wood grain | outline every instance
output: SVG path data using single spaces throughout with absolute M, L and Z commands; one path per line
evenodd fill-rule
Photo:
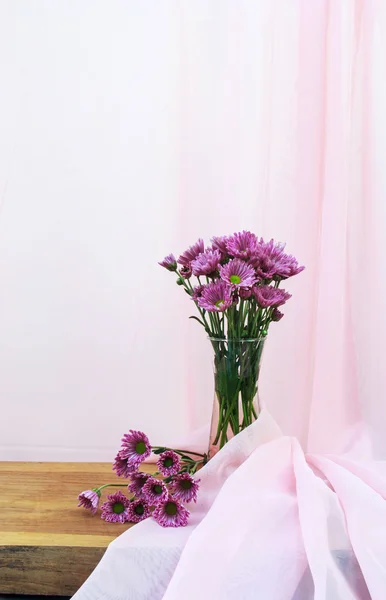
M 112 472 L 110 463 L 37 463 L 3 462 L 0 467 L 0 593 L 17 594 L 72 595 L 90 574 L 103 555 L 108 544 L 132 525 L 108 523 L 100 519 L 100 515 L 93 516 L 87 511 L 77 507 L 77 496 L 79 492 L 106 483 L 122 483 L 122 487 L 103 489 L 102 501 L 107 493 L 127 488 L 127 481 L 121 480 Z M 154 465 L 145 465 L 144 470 L 154 472 Z

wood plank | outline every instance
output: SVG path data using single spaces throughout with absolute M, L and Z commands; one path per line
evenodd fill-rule
M 59 546 L 82 547 L 92 546 L 104 548 L 118 536 L 79 535 L 67 534 L 39 533 L 1 532 L 1 538 L 2 546 L 42 546 Z
M 24 463 L 2 462 L 0 468 L 0 593 L 21 594 L 72 595 L 90 574 L 103 555 L 108 544 L 132 525 L 107 523 L 101 519 L 99 515 L 93 516 L 87 511 L 77 507 L 77 496 L 79 492 L 106 483 L 122 483 L 121 487 L 103 489 L 102 502 L 106 493 L 127 488 L 127 481 L 120 479 L 112 472 L 110 463 Z M 155 470 L 154 465 L 145 465 L 144 470 L 151 473 Z
M 75 549 L 71 547 L 30 546 L 26 547 L 10 546 L 0 547 L 0 592 L 6 594 L 61 596 L 72 596 L 84 582 L 103 556 L 105 549 L 91 547 Z

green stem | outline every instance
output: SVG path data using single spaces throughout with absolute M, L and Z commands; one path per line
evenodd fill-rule
M 243 324 L 244 318 L 243 320 L 244 306 L 244 300 L 242 299 L 240 300 L 239 315 L 238 313 L 239 318 L 238 337 L 241 339 L 243 331 Z
M 200 308 L 196 302 L 195 303 L 197 308 L 204 322 L 206 331 L 209 336 L 211 336 L 212 332 L 208 323 L 206 319 L 204 311 Z M 183 280 L 183 285 L 186 290 L 190 294 L 190 296 L 193 291 L 193 287 L 190 281 L 191 280 Z M 199 278 L 198 279 L 200 282 Z
M 215 446 L 218 442 L 221 433 L 222 423 L 222 414 L 224 409 L 223 406 L 223 400 L 217 396 L 217 398 L 219 405 L 219 412 L 218 425 L 216 435 L 213 443 Z
M 229 327 L 228 339 L 226 343 L 214 340 L 212 344 L 215 352 L 215 389 L 219 410 L 216 434 L 212 444 L 221 448 L 228 440 L 229 436 L 236 435 L 243 429 L 251 425 L 258 415 L 254 405 L 254 400 L 258 390 L 258 383 L 261 355 L 264 344 L 263 340 L 256 343 L 250 342 L 237 341 L 232 337 L 232 333 L 237 337 L 244 329 L 242 323 L 243 315 L 248 320 L 247 333 L 251 338 L 255 337 L 253 333 L 256 327 L 259 332 L 269 316 L 269 310 L 258 308 L 255 304 L 251 312 L 248 302 L 244 301 L 244 305 L 237 311 L 229 309 L 227 316 Z
M 225 422 L 220 442 L 220 448 L 221 448 L 226 444 L 228 440 L 227 434 L 228 424 L 229 426 L 229 421 L 228 421 L 226 422 Z
M 99 487 L 100 488 L 95 488 L 95 490 L 97 493 L 101 491 L 103 489 L 107 487 L 127 487 L 127 483 L 108 483 L 110 484 L 105 484 Z
M 203 459 L 204 459 L 206 455 L 204 454 L 199 453 L 190 451 L 185 451 L 177 449 L 174 449 L 162 446 L 163 447 L 156 446 L 152 446 L 152 449 L 157 449 L 155 450 L 161 449 L 165 451 L 173 451 L 178 454 L 183 455 L 188 455 L 190 454 L 195 456 L 199 456 Z

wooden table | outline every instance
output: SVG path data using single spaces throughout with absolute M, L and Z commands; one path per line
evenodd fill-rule
M 122 488 L 115 487 L 103 490 L 103 494 L 112 493 L 120 489 L 125 490 L 128 481 L 117 478 L 111 469 L 111 463 L 41 463 L 1 462 L 0 467 L 0 594 L 31 594 L 71 596 L 81 586 L 102 557 L 108 544 L 132 525 L 108 523 L 100 519 L 100 514 L 93 516 L 88 511 L 77 507 L 77 496 L 79 492 L 105 483 L 122 481 Z M 150 465 L 143 470 L 154 471 L 154 467 Z

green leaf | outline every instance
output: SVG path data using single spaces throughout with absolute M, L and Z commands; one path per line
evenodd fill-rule
M 193 319 L 197 321 L 206 329 L 206 326 L 203 321 L 201 321 L 198 317 L 194 316 L 191 316 L 188 318 Z
M 192 457 L 189 456 L 184 454 L 180 454 L 181 458 L 185 461 L 191 462 L 195 462 Z
M 167 449 L 163 448 L 157 448 L 159 449 L 154 449 L 152 450 L 153 454 L 154 454 L 158 455 L 162 453 Z

